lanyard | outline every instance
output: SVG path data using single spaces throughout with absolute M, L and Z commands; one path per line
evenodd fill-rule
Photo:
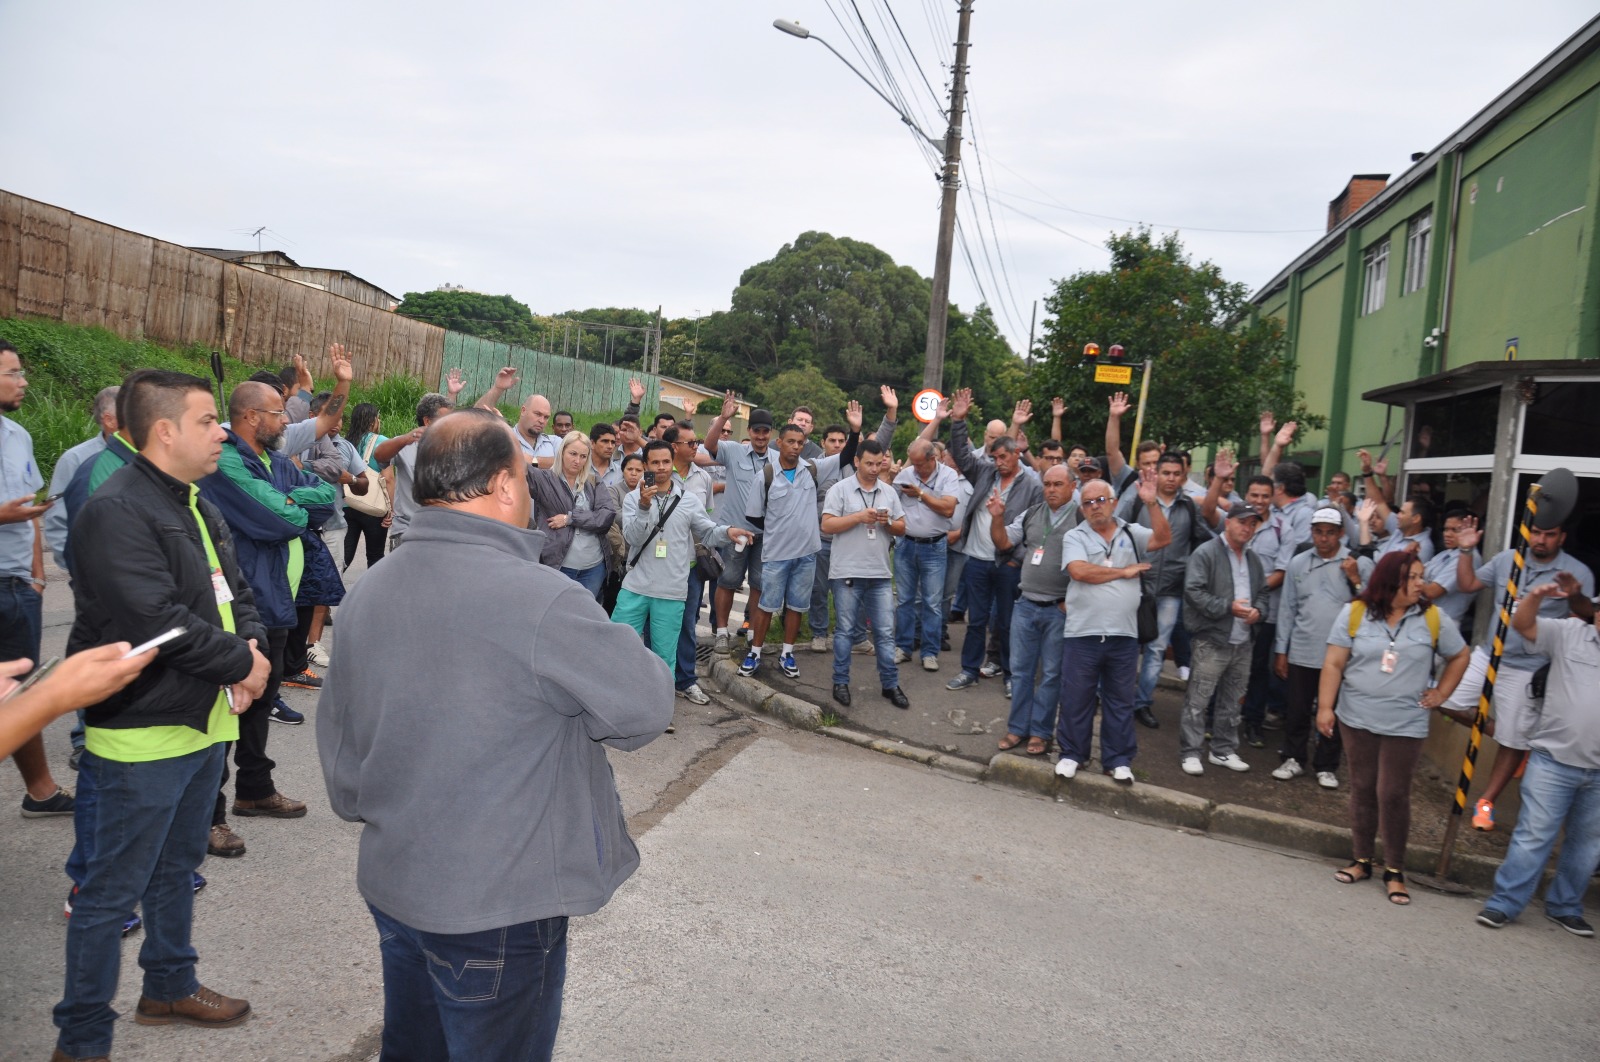
M 866 493 L 858 486 L 856 489 L 858 494 L 861 498 L 863 509 L 873 508 L 877 508 L 876 503 L 879 488 L 875 486 L 872 491 L 872 499 L 869 504 Z
M 1396 627 L 1391 631 L 1385 621 L 1381 619 L 1377 620 L 1389 636 L 1389 650 L 1393 651 L 1398 639 L 1406 624 L 1414 614 L 1413 610 L 1408 609 Z

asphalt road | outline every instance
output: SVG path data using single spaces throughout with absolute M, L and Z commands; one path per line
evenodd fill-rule
M 1338 886 L 1322 863 L 1084 812 L 1015 790 L 986 787 L 754 718 L 719 702 L 699 709 L 679 701 L 678 733 L 612 761 L 645 861 L 606 910 L 574 922 L 560 1058 L 826 1059 L 1123 1057 L 1273 1059 L 1311 1054 L 1420 1059 L 1504 1058 L 1568 1060 L 1600 1054 L 1600 1017 L 1592 1004 L 1597 942 L 1576 939 L 1533 914 L 1493 938 L 1493 971 L 1476 974 L 1463 957 L 1487 954 L 1472 902 L 1419 891 L 1408 910 L 1386 904 L 1379 885 Z M 236 822 L 251 851 L 240 860 L 206 862 L 210 885 L 197 901 L 195 937 L 204 983 L 251 999 L 256 1016 L 234 1031 L 119 1026 L 116 1059 L 370 1059 L 382 1000 L 374 932 L 353 886 L 356 828 L 326 811 L 311 728 L 273 727 L 281 789 L 312 804 L 305 820 Z M 46 1059 L 54 1036 L 48 1012 L 59 996 L 69 822 L 0 815 L 0 935 L 10 960 L 0 970 L 0 1059 Z M 119 1011 L 131 1012 L 139 985 L 136 935 L 125 944 Z M 65 639 L 65 600 L 55 587 L 47 601 L 47 649 Z M 0 807 L 15 806 L 22 792 L 15 770 L 0 768 Z M 47 732 L 52 765 L 66 757 L 66 724 Z M 313 712 L 314 695 L 291 693 L 295 706 Z

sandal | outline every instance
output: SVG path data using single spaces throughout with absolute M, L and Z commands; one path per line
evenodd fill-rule
M 1335 872 L 1335 880 L 1344 884 L 1351 884 L 1371 879 L 1373 872 L 1373 859 L 1354 859 L 1350 866 Z
M 1406 878 L 1401 870 L 1386 867 L 1382 879 L 1386 887 L 1388 900 L 1395 905 L 1405 906 L 1411 902 L 1409 894 L 1404 887 Z M 1399 884 L 1399 888 L 1387 888 L 1392 884 Z
M 1023 743 L 1024 737 L 1009 733 L 999 741 L 998 745 L 999 751 L 1010 751 Z
M 1044 755 L 1048 750 L 1048 742 L 1043 738 L 1035 736 L 1028 739 L 1026 750 L 1026 754 L 1032 756 Z

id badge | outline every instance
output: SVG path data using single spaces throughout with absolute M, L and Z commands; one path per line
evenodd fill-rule
M 667 544 L 665 538 L 659 538 L 656 544 L 654 554 L 657 559 L 665 559 L 667 556 Z
M 234 598 L 225 576 L 219 567 L 213 567 L 210 574 L 215 598 L 218 605 L 232 602 Z
M 1030 559 L 1030 564 L 1036 566 L 1041 564 L 1044 558 L 1045 551 L 1043 547 L 1039 547 L 1034 550 Z
M 866 535 L 869 540 L 875 540 L 877 536 L 877 531 L 875 526 L 868 526 L 866 529 Z
M 1398 656 L 1397 652 L 1392 647 L 1382 652 L 1380 667 L 1382 672 L 1386 674 L 1393 673 L 1397 664 Z

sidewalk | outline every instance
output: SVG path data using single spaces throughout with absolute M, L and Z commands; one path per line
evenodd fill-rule
M 1188 776 L 1179 769 L 1178 722 L 1185 685 L 1168 662 L 1154 703 L 1160 729 L 1136 728 L 1140 752 L 1133 765 L 1137 781 L 1133 787 L 1116 786 L 1091 763 L 1069 784 L 1053 775 L 1054 750 L 1042 757 L 998 750 L 997 743 L 1005 734 L 1008 710 L 1001 679 L 982 679 L 978 686 L 952 693 L 944 685 L 959 672 L 959 649 L 965 626 L 951 623 L 950 636 L 955 652 L 941 652 L 939 672 L 925 672 L 917 659 L 899 667 L 899 681 L 912 706 L 899 711 L 881 697 L 875 658 L 865 653 L 851 655 L 852 706 L 844 709 L 832 700 L 832 655 L 812 653 L 806 643 L 796 649 L 800 678 L 788 679 L 777 666 L 776 641 L 763 653 L 761 670 L 752 679 L 736 676 L 740 653 L 727 657 L 710 654 L 710 637 L 702 637 L 702 674 L 741 703 L 845 739 L 990 782 L 1012 785 L 1119 814 L 1321 855 L 1336 861 L 1349 858 L 1349 796 L 1343 769 L 1338 790 L 1325 790 L 1309 774 L 1285 783 L 1272 778 L 1281 732 L 1268 730 L 1266 748 L 1241 747 L 1238 752 L 1253 768 L 1241 774 L 1208 764 L 1204 776 Z M 1453 799 L 1456 773 L 1423 764 L 1414 786 L 1408 870 L 1433 872 Z M 1455 844 L 1452 877 L 1479 890 L 1487 889 L 1505 851 L 1513 823 L 1484 834 L 1463 823 Z

